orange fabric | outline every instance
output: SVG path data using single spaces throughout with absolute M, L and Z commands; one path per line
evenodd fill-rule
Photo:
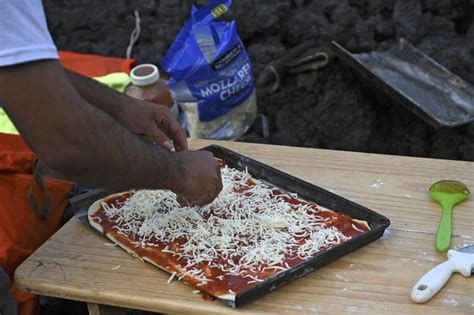
M 60 62 L 64 68 L 81 74 L 88 77 L 97 77 L 104 76 L 111 73 L 118 72 L 124 72 L 128 74 L 135 64 L 135 60 L 131 59 L 111 57 L 102 56 L 90 54 L 83 54 L 65 51 L 59 51 Z
M 52 200 L 52 208 L 49 218 L 45 220 L 40 219 L 37 214 L 31 207 L 27 199 L 27 191 L 33 183 L 32 168 L 35 156 L 19 136 L 0 133 L 0 265 L 11 278 L 11 290 L 19 305 L 19 314 L 32 315 L 38 312 L 36 296 L 19 290 L 13 285 L 13 276 L 15 268 L 30 255 L 59 228 L 64 209 L 67 203 L 73 183 L 50 178 L 43 179 Z M 42 200 L 39 189 L 35 189 L 38 200 Z
M 18 315 L 39 315 L 40 313 L 39 300 L 37 296 L 36 296 L 32 299 L 24 302 L 18 305 Z

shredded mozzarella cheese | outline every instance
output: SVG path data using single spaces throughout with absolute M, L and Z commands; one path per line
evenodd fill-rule
M 122 265 L 118 265 L 113 268 L 112 269 L 112 270 L 116 270 L 120 268 L 121 266 Z
M 173 272 L 169 278 L 167 282 L 167 284 L 170 284 L 176 275 L 176 272 Z
M 177 203 L 175 193 L 165 190 L 138 190 L 129 198 L 117 206 L 103 202 L 102 205 L 106 215 L 118 224 L 114 227 L 119 234 L 126 236 L 132 236 L 137 240 L 136 245 L 141 247 L 156 246 L 156 240 L 168 245 L 161 251 L 177 256 L 185 271 L 180 274 L 179 279 L 189 275 L 199 280 L 201 285 L 211 281 L 198 265 L 205 263 L 211 268 L 218 268 L 226 275 L 246 275 L 252 281 L 259 282 L 264 281 L 255 276 L 255 271 L 269 268 L 276 272 L 290 268 L 285 257 L 298 257 L 306 261 L 322 249 L 349 239 L 334 227 L 326 227 L 324 218 L 317 214 L 328 210 L 313 204 L 296 205 L 287 201 L 286 195 L 279 193 L 273 188 L 262 182 L 251 178 L 248 172 L 226 167 L 222 169 L 223 190 L 212 204 L 203 207 L 193 206 L 182 207 Z M 173 280 L 174 273 L 167 282 Z

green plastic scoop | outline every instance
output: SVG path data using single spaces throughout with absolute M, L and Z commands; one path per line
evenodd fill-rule
M 470 192 L 467 186 L 459 181 L 447 180 L 443 180 L 433 184 L 429 189 L 430 196 L 440 204 L 443 210 L 441 219 L 438 230 L 436 241 L 436 247 L 439 252 L 445 252 L 449 249 L 451 238 L 451 221 L 452 209 L 455 205 L 468 197 Z

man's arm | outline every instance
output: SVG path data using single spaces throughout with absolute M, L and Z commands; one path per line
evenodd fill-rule
M 172 140 L 177 147 L 182 150 L 187 150 L 187 144 L 184 132 L 178 123 L 171 115 L 167 107 L 134 99 L 123 94 L 121 94 L 93 80 L 76 73 L 65 70 L 69 80 L 81 97 L 94 106 L 98 107 L 115 118 L 132 131 L 137 134 L 145 135 L 157 143 L 162 144 L 169 148 L 172 144 L 168 140 Z
M 0 68 L 0 102 L 22 135 L 33 150 L 44 162 L 49 167 L 83 184 L 117 190 L 123 190 L 133 188 L 169 189 L 188 198 L 193 203 L 208 203 L 214 199 L 222 187 L 218 165 L 210 153 L 186 151 L 173 153 L 158 145 L 154 145 L 142 139 L 120 124 L 112 117 L 100 109 L 89 104 L 74 90 L 58 62 L 53 60 L 36 62 L 9 67 Z

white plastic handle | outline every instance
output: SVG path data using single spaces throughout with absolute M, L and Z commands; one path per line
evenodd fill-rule
M 455 266 L 450 260 L 438 265 L 423 276 L 414 286 L 411 293 L 411 297 L 413 301 L 419 303 L 423 303 L 431 299 L 446 283 L 454 271 Z
M 462 253 L 451 249 L 448 253 L 449 260 L 437 266 L 424 275 L 414 286 L 411 293 L 411 297 L 414 302 L 423 303 L 431 299 L 447 282 L 453 272 L 458 272 L 467 277 L 471 276 L 471 271 L 474 267 L 474 255 L 472 254 Z

